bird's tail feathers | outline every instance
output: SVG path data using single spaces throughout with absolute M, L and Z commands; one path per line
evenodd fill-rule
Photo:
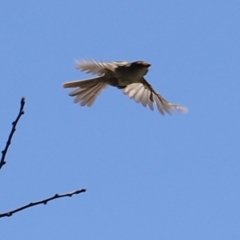
M 104 80 L 104 78 L 102 77 L 95 77 L 97 78 L 93 78 L 84 80 L 78 80 L 64 83 L 63 86 L 64 88 L 68 88 L 83 87 L 92 85 L 96 84 L 94 83 L 99 81 L 100 82 Z
M 84 105 L 90 106 L 93 104 L 99 94 L 107 87 L 108 83 L 107 83 L 105 78 L 103 77 L 98 77 L 96 78 L 79 81 L 75 81 L 69 82 L 64 83 L 63 86 L 65 88 L 78 88 L 68 94 L 71 96 L 75 96 L 74 102 L 77 103 L 79 102 L 82 106 L 86 106 Z

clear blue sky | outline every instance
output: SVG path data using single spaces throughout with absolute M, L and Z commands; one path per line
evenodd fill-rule
M 4 147 L 13 121 L 18 111 L 21 97 L 26 96 L 26 113 L 22 118 L 7 156 L 7 163 L 0 172 L 0 212 L 4 212 L 34 201 L 49 197 L 56 193 L 63 193 L 77 189 L 86 188 L 88 192 L 69 198 L 61 199 L 20 212 L 9 218 L 0 218 L 1 239 L 79 239 L 92 240 L 103 239 L 174 240 L 182 239 L 187 240 L 240 239 L 240 129 L 239 125 L 240 81 L 240 1 L 201 0 L 191 1 L 128 0 L 114 1 L 107 0 L 17 1 L 1 2 L 0 41 L 0 95 L 1 123 L 0 146 Z M 131 101 L 118 90 L 110 87 L 102 93 L 92 108 L 81 107 L 73 103 L 73 99 L 68 96 L 68 90 L 62 88 L 62 82 L 89 77 L 74 68 L 74 60 L 83 58 L 109 61 L 124 60 L 144 60 L 153 64 L 146 79 L 165 97 L 172 102 L 181 103 L 189 108 L 189 113 L 163 116 Z

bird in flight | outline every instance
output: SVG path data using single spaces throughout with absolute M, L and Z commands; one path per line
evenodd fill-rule
M 68 94 L 73 97 L 75 97 L 74 103 L 80 103 L 81 106 L 92 106 L 96 99 L 99 94 L 109 85 L 117 88 L 123 91 L 125 95 L 146 107 L 147 106 L 153 111 L 155 105 L 161 114 L 170 113 L 175 110 L 182 112 L 187 112 L 187 108 L 182 106 L 178 104 L 174 104 L 169 102 L 153 89 L 151 85 L 148 83 L 144 77 L 147 73 L 151 64 L 143 61 L 129 62 L 125 61 L 99 62 L 93 61 L 84 60 L 76 62 L 76 68 L 86 73 L 90 73 L 98 76 L 90 79 L 73 81 L 64 83 L 63 86 L 65 88 L 77 88 Z

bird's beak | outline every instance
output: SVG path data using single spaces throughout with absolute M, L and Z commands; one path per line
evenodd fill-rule
M 152 65 L 148 63 L 145 63 L 145 66 L 148 68 Z

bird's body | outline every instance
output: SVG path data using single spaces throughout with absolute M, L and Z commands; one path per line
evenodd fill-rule
M 163 115 L 165 112 L 170 113 L 174 110 L 178 110 L 185 113 L 188 109 L 177 104 L 172 104 L 167 101 L 152 88 L 150 84 L 146 81 L 144 77 L 147 73 L 148 69 L 151 65 L 143 61 L 129 62 L 124 61 L 112 62 L 102 63 L 104 62 L 86 61 L 81 62 L 77 62 L 76 68 L 87 73 L 90 73 L 98 75 L 98 77 L 90 79 L 79 81 L 68 82 L 63 84 L 63 88 L 78 88 L 68 94 L 71 96 L 75 96 L 75 103 L 79 102 L 83 106 L 91 106 L 94 102 L 103 89 L 105 89 L 108 85 L 112 86 L 117 87 L 123 91 L 127 95 L 132 98 L 137 102 L 141 102 L 143 106 L 147 106 L 153 110 L 154 108 L 154 102 L 159 110 Z

